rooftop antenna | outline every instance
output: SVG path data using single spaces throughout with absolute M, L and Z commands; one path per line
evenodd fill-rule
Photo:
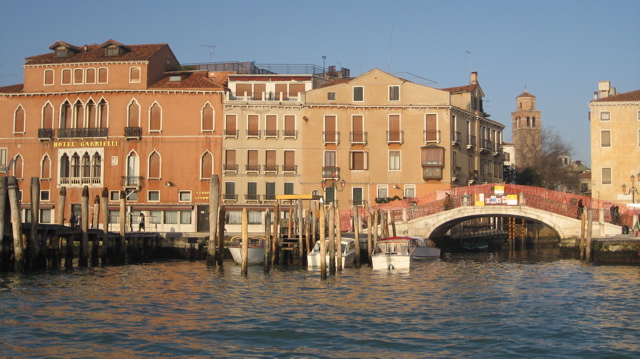
M 326 56 L 322 56 L 323 62 L 323 68 L 322 73 L 323 71 L 323 76 L 325 76 L 325 70 Z
M 216 45 L 199 45 L 202 46 L 209 48 L 210 61 L 208 62 L 212 63 L 212 58 Z
M 391 58 L 390 60 L 391 54 L 392 37 L 393 29 L 393 23 L 391 29 L 389 42 L 388 57 L 388 70 L 387 72 L 391 73 L 390 66 Z

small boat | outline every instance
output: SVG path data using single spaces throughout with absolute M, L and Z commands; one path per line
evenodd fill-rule
M 411 236 L 416 246 L 413 256 L 413 260 L 417 260 L 436 259 L 440 257 L 441 251 L 438 247 L 437 249 L 435 242 L 433 240 L 418 236 Z
M 484 241 L 464 241 L 462 250 L 466 252 L 479 252 L 488 250 L 488 242 Z
M 356 253 L 356 244 L 354 239 L 350 238 L 341 238 L 342 262 L 342 268 L 345 268 L 353 266 Z M 307 264 L 308 268 L 318 268 L 321 266 L 320 259 L 320 243 L 321 242 L 317 241 L 314 246 L 311 252 L 307 256 Z M 326 249 L 326 263 L 328 267 L 330 262 L 329 249 L 329 241 L 327 240 L 324 242 L 327 244 Z
M 264 262 L 265 239 L 261 237 L 248 237 L 248 259 L 247 264 L 251 265 L 254 264 L 263 264 Z M 242 264 L 242 236 L 235 236 L 231 238 L 228 248 L 236 264 Z
M 393 269 L 406 270 L 410 269 L 411 264 L 413 260 L 413 254 L 417 246 L 411 237 L 389 237 L 378 240 L 376 247 L 372 254 L 372 266 L 374 270 L 391 270 Z

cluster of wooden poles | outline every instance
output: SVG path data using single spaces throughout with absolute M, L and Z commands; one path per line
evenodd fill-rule
M 89 191 L 87 185 L 83 188 L 81 204 L 81 222 L 78 228 L 64 226 L 64 211 L 66 199 L 66 188 L 61 186 L 57 215 L 55 224 L 39 224 L 40 206 L 40 180 L 36 177 L 32 177 L 30 186 L 31 201 L 30 222 L 22 224 L 18 180 L 14 176 L 0 177 L 0 236 L 2 244 L 0 248 L 0 259 L 3 269 L 19 272 L 48 268 L 54 268 L 60 265 L 63 247 L 61 239 L 66 241 L 65 268 L 73 267 L 74 241 L 78 237 L 80 244 L 78 266 L 85 267 L 89 265 L 89 243 L 92 247 L 91 265 L 114 263 L 118 264 L 137 261 L 144 256 L 148 257 L 151 252 L 155 252 L 157 235 L 149 234 L 140 240 L 135 236 L 125 237 L 126 211 L 126 195 L 122 192 L 120 198 L 120 234 L 109 233 L 108 197 L 108 189 L 104 187 L 101 198 L 97 195 L 94 202 L 93 219 L 90 230 L 89 215 Z M 11 228 L 11 244 L 5 245 L 5 229 Z M 103 230 L 98 229 L 101 212 Z
M 316 200 L 309 200 L 306 219 L 303 213 L 303 199 L 298 199 L 296 203 L 289 206 L 289 218 L 286 231 L 288 240 L 297 240 L 298 263 L 304 267 L 306 260 L 306 254 L 310 252 L 315 244 L 316 240 L 320 240 L 320 272 L 323 279 L 327 278 L 327 250 L 329 254 L 329 274 L 334 275 L 341 270 L 342 263 L 340 215 L 339 208 L 332 203 L 327 206 L 321 204 Z M 207 265 L 223 266 L 224 240 L 225 206 L 219 204 L 219 200 L 216 196 L 210 195 L 210 226 L 209 241 L 207 245 Z M 280 217 L 280 203 L 275 203 L 273 209 L 273 224 L 267 208 L 265 228 L 264 272 L 267 273 L 275 266 L 279 251 L 278 247 L 282 247 L 284 239 L 281 235 L 283 226 Z M 367 231 L 366 260 L 370 265 L 370 255 L 378 239 L 396 235 L 395 223 L 387 211 L 366 210 L 369 227 Z M 242 239 L 242 253 L 241 274 L 246 275 L 248 271 L 248 215 L 245 207 L 242 213 L 241 235 Z M 353 224 L 356 247 L 355 265 L 359 267 L 363 261 L 361 257 L 360 236 L 361 220 L 357 206 L 353 206 Z M 211 181 L 210 194 L 219 193 L 219 178 L 214 175 Z

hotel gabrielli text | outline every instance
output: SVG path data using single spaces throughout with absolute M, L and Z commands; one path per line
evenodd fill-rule
M 438 89 L 400 78 L 375 68 L 352 78 L 349 69 L 308 65 L 257 65 L 251 62 L 214 63 L 182 66 L 167 44 L 126 45 L 109 39 L 105 43 L 79 46 L 60 41 L 53 43 L 45 53 L 25 58 L 23 84 L 0 87 L 0 174 L 18 177 L 24 219 L 31 217 L 30 179 L 40 179 L 40 222 L 53 223 L 61 211 L 68 220 L 72 212 L 79 216 L 83 188 L 88 187 L 91 200 L 108 188 L 109 230 L 118 231 L 120 196 L 126 196 L 128 228 L 136 228 L 142 212 L 146 220 L 146 230 L 177 236 L 208 235 L 210 184 L 213 174 L 220 178 L 220 203 L 226 205 L 226 233 L 240 232 L 241 209 L 248 208 L 249 232 L 262 232 L 266 209 L 275 205 L 277 195 L 318 195 L 342 209 L 414 198 L 468 184 L 502 183 L 502 124 L 490 120 L 482 107 L 484 94 L 475 72 L 471 73 L 469 85 Z M 65 208 L 58 208 L 61 188 L 66 190 Z M 284 203 L 283 217 L 288 216 L 288 203 Z

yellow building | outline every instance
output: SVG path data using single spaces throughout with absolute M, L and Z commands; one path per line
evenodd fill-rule
M 623 93 L 617 93 L 615 88 L 610 86 L 610 81 L 599 82 L 598 91 L 594 93 L 594 99 L 589 103 L 590 111 L 591 140 L 592 198 L 627 203 L 640 203 L 640 194 L 637 189 L 640 173 L 640 90 Z

